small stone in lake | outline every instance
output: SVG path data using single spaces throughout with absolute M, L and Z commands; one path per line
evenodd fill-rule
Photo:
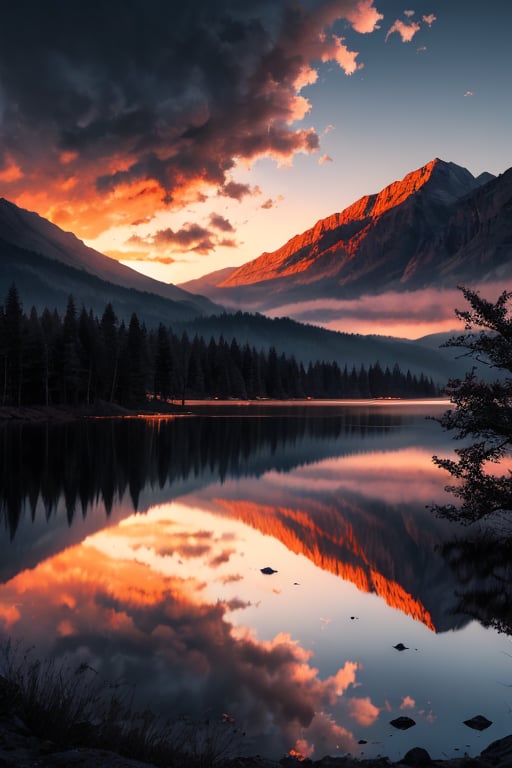
M 482 715 L 478 715 L 468 720 L 463 721 L 465 725 L 473 729 L 480 731 L 484 730 L 491 726 L 492 722 Z
M 396 650 L 401 651 L 407 650 L 409 648 L 406 646 L 401 642 L 394 646 L 393 646 Z
M 416 725 L 416 722 L 411 718 L 404 716 L 402 716 L 390 721 L 390 724 L 394 727 L 400 730 L 406 730 Z
M 358 744 L 362 745 L 367 744 L 367 741 L 364 739 L 360 739 L 358 742 Z
M 413 766 L 418 768 L 422 768 L 425 766 L 431 766 L 432 760 L 428 752 L 424 748 L 416 747 L 408 751 L 400 762 L 408 766 Z
M 263 568 L 260 569 L 261 573 L 267 575 L 271 575 L 278 572 L 274 569 L 268 566 Z

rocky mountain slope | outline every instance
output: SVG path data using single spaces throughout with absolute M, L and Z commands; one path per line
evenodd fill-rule
M 357 298 L 362 295 L 427 288 L 455 288 L 460 281 L 484 283 L 512 276 L 512 169 L 497 177 L 485 173 L 476 178 L 464 168 L 437 158 L 376 194 L 365 196 L 346 209 L 325 218 L 272 253 L 266 253 L 228 273 L 220 272 L 183 285 L 186 289 L 200 291 L 226 304 L 266 311 L 295 303 L 315 300 Z
M 449 376 L 463 375 L 466 368 L 439 349 L 428 349 L 403 339 L 332 332 L 321 328 L 294 322 L 285 318 L 272 320 L 260 315 L 224 312 L 222 307 L 203 297 L 147 277 L 88 247 L 71 233 L 65 232 L 38 215 L 24 210 L 0 198 L 0 304 L 4 301 L 10 286 L 16 284 L 24 309 L 28 314 L 33 305 L 40 313 L 46 306 L 64 313 L 70 293 L 79 309 L 83 305 L 100 317 L 107 303 L 112 303 L 118 320 L 128 322 L 133 312 L 149 326 L 154 327 L 160 322 L 171 326 L 180 334 L 186 330 L 192 338 L 196 333 L 207 338 L 237 338 L 240 344 L 247 344 L 266 350 L 272 345 L 281 353 L 293 355 L 306 365 L 317 360 L 335 360 L 342 366 L 367 366 L 379 361 L 383 367 L 398 363 L 405 373 L 409 369 L 412 374 L 424 374 L 442 385 Z

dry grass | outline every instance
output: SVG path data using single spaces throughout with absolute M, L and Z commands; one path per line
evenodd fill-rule
M 149 710 L 138 711 L 133 708 L 133 690 L 124 683 L 106 681 L 90 666 L 82 664 L 77 667 L 67 666 L 50 659 L 42 661 L 34 656 L 34 650 L 8 640 L 0 644 L 0 673 L 3 677 L 3 687 L 9 698 L 9 710 L 16 713 L 36 736 L 52 741 L 61 746 L 74 746 L 107 749 L 129 757 L 167 768 L 175 768 L 186 765 L 190 768 L 219 768 L 225 760 L 234 755 L 239 744 L 238 734 L 228 723 L 206 720 L 199 722 L 185 718 L 167 722 Z

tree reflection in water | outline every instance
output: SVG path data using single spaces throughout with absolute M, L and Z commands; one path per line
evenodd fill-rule
M 53 516 L 60 500 L 64 499 L 68 520 L 71 525 L 78 507 L 85 518 L 89 506 L 100 498 L 109 514 L 115 502 L 129 493 L 134 509 L 138 508 L 140 492 L 148 484 L 162 488 L 175 482 L 207 472 L 223 482 L 228 477 L 258 475 L 272 467 L 286 472 L 300 461 L 313 461 L 333 450 L 328 441 L 356 434 L 364 438 L 368 431 L 386 432 L 403 423 L 406 416 L 380 411 L 370 413 L 353 409 L 331 413 L 328 418 L 319 416 L 304 418 L 305 409 L 295 408 L 293 417 L 278 414 L 268 418 L 213 418 L 201 417 L 166 419 L 98 419 L 59 424 L 4 425 L 0 430 L 0 515 L 13 538 L 22 513 L 27 509 L 34 517 L 38 500 L 42 500 L 47 518 Z M 301 458 L 290 448 L 302 445 Z
M 425 505 L 443 484 L 429 458 L 439 446 L 437 426 L 404 408 L 329 410 L 316 406 L 306 412 L 261 409 L 259 414 L 214 411 L 189 418 L 106 420 L 63 424 L 3 426 L 0 430 L 0 511 L 4 524 L 0 564 L 0 619 L 5 627 L 57 656 L 69 655 L 135 682 L 140 700 L 167 712 L 234 712 L 255 739 L 264 734 L 269 756 L 291 747 L 332 754 L 355 749 L 361 736 L 378 752 L 389 737 L 389 720 L 407 709 L 417 722 L 413 737 L 436 751 L 469 746 L 464 721 L 474 691 L 478 691 L 478 706 L 493 722 L 496 733 L 506 733 L 508 722 L 496 695 L 496 680 L 504 679 L 508 662 L 499 652 L 502 638 L 469 621 L 469 615 L 491 627 L 509 628 L 510 546 L 507 542 L 467 537 L 453 542 L 452 525 L 429 514 Z M 269 578 L 260 571 L 269 564 L 278 572 Z M 411 650 L 398 655 L 394 647 L 401 641 Z
M 498 534 L 491 531 L 480 531 L 470 536 L 458 538 L 444 543 L 441 548 L 442 554 L 455 573 L 459 588 L 455 591 L 458 600 L 455 612 L 470 616 L 486 627 L 491 627 L 500 632 L 512 635 L 512 537 Z

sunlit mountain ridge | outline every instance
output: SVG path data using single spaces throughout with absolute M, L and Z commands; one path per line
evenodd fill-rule
M 490 172 L 474 177 L 466 168 L 436 158 L 375 194 L 364 196 L 346 209 L 327 216 L 274 251 L 265 253 L 228 273 L 224 270 L 181 285 L 188 290 L 200 292 L 228 306 L 249 308 L 275 316 L 280 314 L 334 328 L 357 312 L 351 302 L 367 298 L 359 313 L 369 315 L 378 329 L 379 315 L 385 322 L 386 314 L 395 313 L 403 295 L 403 314 L 418 312 L 419 300 L 407 302 L 406 295 L 424 291 L 452 291 L 451 303 L 458 284 L 463 283 L 480 287 L 512 277 L 512 225 L 509 209 L 512 192 L 512 168 L 495 178 Z M 441 319 L 442 295 L 432 293 L 424 299 L 423 318 Z M 392 293 L 393 301 L 371 301 L 371 297 L 382 297 Z
M 327 273 L 338 274 L 362 249 L 362 245 L 384 214 L 404 204 L 416 193 L 423 188 L 432 199 L 436 199 L 445 204 L 450 204 L 476 187 L 478 183 L 469 172 L 453 164 L 435 159 L 423 167 L 406 175 L 403 180 L 392 183 L 377 194 L 367 195 L 342 211 L 319 221 L 310 229 L 288 241 L 283 247 L 272 253 L 265 253 L 255 260 L 242 266 L 221 283 L 218 287 L 227 287 L 247 284 L 307 271 L 316 265 L 315 274 L 303 279 L 316 280 Z M 337 255 L 338 259 L 323 267 L 319 264 L 328 254 Z M 348 276 L 341 279 L 348 283 Z M 346 256 L 340 252 L 344 249 Z
M 319 360 L 335 361 L 342 367 L 380 364 L 391 369 L 396 362 L 404 372 L 430 377 L 442 387 L 449 375 L 461 375 L 460 363 L 439 350 L 416 345 L 407 340 L 330 331 L 324 328 L 291 320 L 285 317 L 271 319 L 261 314 L 234 312 L 214 303 L 209 299 L 147 277 L 88 247 L 73 234 L 65 231 L 35 213 L 24 210 L 4 199 L 0 199 L 0 305 L 4 300 L 10 287 L 15 282 L 25 313 L 29 314 L 33 305 L 39 313 L 46 307 L 64 314 L 69 297 L 73 296 L 78 311 L 82 306 L 101 317 L 108 302 L 112 305 L 118 321 L 128 323 L 133 312 L 148 327 L 155 327 L 160 323 L 172 327 L 179 335 L 186 331 L 191 338 L 196 334 L 208 339 L 221 337 L 266 350 L 273 346 L 280 353 L 292 355 L 306 366 Z

